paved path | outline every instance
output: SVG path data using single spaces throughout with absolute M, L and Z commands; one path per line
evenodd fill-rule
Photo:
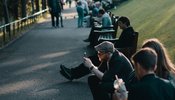
M 75 7 L 70 9 L 66 8 L 64 11 L 64 16 L 67 16 L 67 19 L 64 19 L 64 28 L 51 28 L 51 24 L 49 19 L 36 25 L 33 29 L 29 31 L 23 36 L 19 39 L 4 49 L 0 50 L 0 100 L 92 100 L 92 97 L 89 88 L 87 84 L 87 77 L 81 78 L 81 79 L 70 82 L 60 75 L 59 70 L 60 70 L 59 65 L 64 64 L 71 68 L 81 63 L 82 61 L 83 52 L 87 50 L 86 46 L 89 44 L 83 43 L 83 39 L 87 38 L 88 34 L 89 34 L 90 30 L 89 28 L 76 28 L 77 26 L 76 19 L 72 19 L 70 13 L 75 15 Z

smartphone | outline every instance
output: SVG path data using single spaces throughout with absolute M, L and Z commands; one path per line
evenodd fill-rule
M 87 57 L 87 53 L 85 51 L 84 53 L 84 57 Z

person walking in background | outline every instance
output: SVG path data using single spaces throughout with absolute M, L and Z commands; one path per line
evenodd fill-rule
M 58 19 L 59 12 L 60 8 L 59 10 L 59 4 L 58 6 L 59 1 L 57 0 L 47 0 L 48 2 L 49 11 L 51 15 L 52 27 L 58 27 L 59 20 Z M 56 21 L 55 23 L 55 19 L 56 17 Z
M 76 8 L 78 15 L 78 28 L 83 27 L 83 23 L 84 15 L 84 10 L 82 4 L 82 2 L 81 1 L 77 1 L 77 5 Z
M 58 21 L 58 28 L 59 26 L 59 21 L 61 23 L 61 27 L 65 27 L 63 25 L 63 20 L 62 13 L 63 7 L 62 3 L 63 5 L 63 0 L 59 0 L 58 6 L 59 6 Z
M 66 0 L 66 3 L 69 4 L 69 8 L 71 8 L 72 0 Z
M 60 18 L 61 26 L 62 28 L 63 26 L 63 21 L 61 13 L 62 9 L 61 4 L 61 0 L 48 0 L 49 11 L 51 15 L 52 27 L 59 27 L 59 20 Z M 56 17 L 56 22 L 55 20 Z
M 65 4 L 64 0 L 60 0 L 61 4 L 62 11 L 63 9 L 64 11 L 64 7 L 63 7 Z

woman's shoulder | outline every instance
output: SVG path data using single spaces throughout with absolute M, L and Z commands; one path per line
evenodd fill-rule
M 169 79 L 170 81 L 173 85 L 175 88 L 175 73 L 171 71 L 170 71 L 169 75 Z

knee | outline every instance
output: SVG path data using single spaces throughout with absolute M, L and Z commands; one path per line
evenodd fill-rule
M 98 82 L 98 78 L 94 75 L 90 76 L 88 78 L 88 84 L 89 86 L 94 85 Z

